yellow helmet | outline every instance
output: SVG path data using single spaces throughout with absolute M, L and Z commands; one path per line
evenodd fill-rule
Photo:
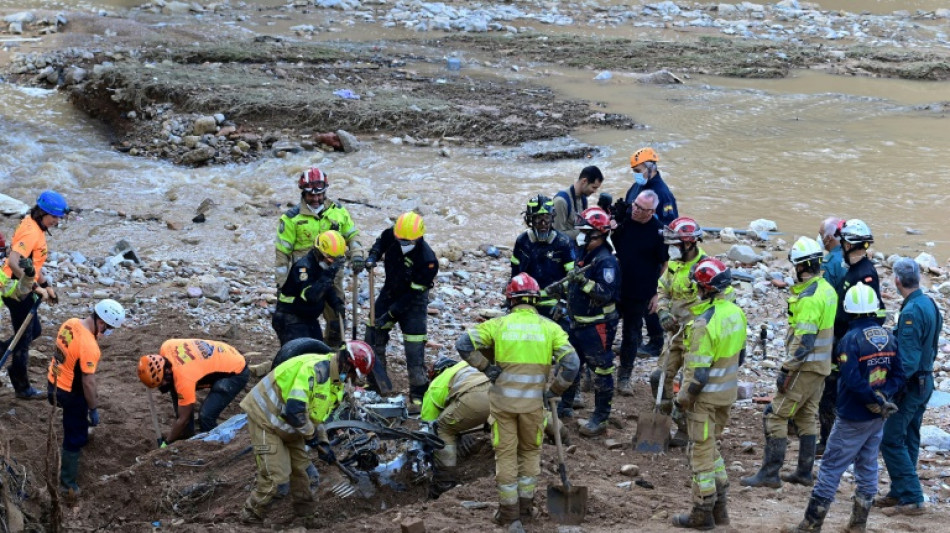
M 338 231 L 330 230 L 322 233 L 318 236 L 314 245 L 316 249 L 322 253 L 325 257 L 335 258 L 342 257 L 345 253 L 347 248 L 346 241 Z
M 425 233 L 425 225 L 423 219 L 419 214 L 410 211 L 403 214 L 398 217 L 394 225 L 394 233 L 396 238 L 402 240 L 415 240 L 422 237 Z
M 635 167 L 647 161 L 658 162 L 658 155 L 651 147 L 646 147 L 638 150 L 630 156 L 630 162 L 631 168 Z

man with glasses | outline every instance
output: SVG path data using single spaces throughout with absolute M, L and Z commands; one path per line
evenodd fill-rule
M 617 390 L 623 396 L 633 396 L 633 390 L 630 380 L 637 349 L 640 345 L 643 322 L 650 309 L 656 307 L 658 282 L 669 258 L 668 248 L 661 233 L 664 226 L 653 216 L 660 199 L 653 190 L 645 190 L 638 195 L 631 206 L 630 221 L 619 226 L 612 238 L 621 269 L 620 312 L 623 320 Z M 662 329 L 656 336 L 661 337 Z
M 283 286 L 294 263 L 309 253 L 319 235 L 330 230 L 338 231 L 346 241 L 348 258 L 352 261 L 352 268 L 357 274 L 366 268 L 362 246 L 358 239 L 359 232 L 349 213 L 338 202 L 328 201 L 326 194 L 328 187 L 328 175 L 315 166 L 303 172 L 298 179 L 298 186 L 301 191 L 301 199 L 299 205 L 285 212 L 280 219 L 276 244 L 275 280 L 278 288 Z M 327 305 L 322 312 L 327 323 L 326 342 L 330 347 L 341 347 L 343 338 L 337 315 L 332 306 Z M 334 288 L 340 300 L 344 300 L 343 285 L 343 270 L 339 268 L 334 281 Z
M 628 190 L 625 196 L 625 201 L 629 204 L 633 204 L 642 191 L 653 191 L 659 200 L 653 214 L 665 227 L 670 224 L 679 217 L 675 198 L 664 181 L 657 167 L 658 155 L 655 150 L 649 147 L 644 147 L 633 153 L 630 158 L 630 164 L 633 174 L 634 182 Z M 658 357 L 663 344 L 663 331 L 659 324 L 659 320 L 655 312 L 650 312 L 645 319 L 649 338 L 649 342 L 643 344 L 639 347 L 638 351 L 652 357 Z

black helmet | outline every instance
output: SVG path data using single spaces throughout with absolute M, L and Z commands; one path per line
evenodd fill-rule
M 554 205 L 551 199 L 541 194 L 540 194 L 535 197 L 533 197 L 527 202 L 524 220 L 529 227 L 532 227 L 533 223 L 533 217 L 537 215 L 548 214 L 553 214 L 554 210 Z
M 430 381 L 434 379 L 447 369 L 453 366 L 459 362 L 449 357 L 443 356 L 433 363 L 431 368 L 429 372 L 429 377 Z

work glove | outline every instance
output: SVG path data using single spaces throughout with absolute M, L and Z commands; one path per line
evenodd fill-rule
M 554 393 L 549 387 L 544 391 L 543 398 L 545 407 L 550 404 L 550 400 L 555 399 L 559 404 L 560 399 L 558 394 Z
M 661 327 L 666 331 L 671 333 L 676 332 L 678 328 L 677 323 L 675 319 L 672 314 L 664 310 L 658 311 L 658 318 L 660 322 Z
M 29 257 L 24 257 L 22 255 L 18 263 L 19 268 L 23 271 L 25 277 L 35 277 L 36 271 L 32 259 Z
M 776 377 L 776 384 L 778 392 L 782 393 L 786 393 L 790 384 L 789 381 L 789 374 L 786 369 L 782 368 Z
M 167 447 L 168 446 L 168 442 L 166 440 L 164 436 L 160 436 L 157 440 L 157 445 L 158 447 L 163 449 Z
M 361 272 L 366 268 L 368 261 L 361 256 L 354 256 L 351 260 L 351 266 L 355 274 L 359 274 Z
M 338 303 L 332 307 L 334 312 L 340 317 L 345 317 L 346 311 L 345 305 L 341 302 L 339 303 Z
M 624 220 L 626 217 L 631 205 L 622 198 L 617 200 L 613 205 L 610 210 L 612 217 L 616 220 Z
M 558 282 L 559 283 L 554 283 L 544 288 L 544 293 L 553 298 L 559 298 L 565 296 L 565 288 L 562 283 Z
M 319 442 L 314 446 L 310 446 L 316 449 L 318 458 L 328 464 L 334 464 L 337 460 L 334 452 L 332 448 L 328 442 Z
M 574 269 L 569 272 L 567 277 L 569 283 L 584 283 L 588 280 L 584 272 L 582 272 L 578 269 Z
M 51 285 L 45 288 L 46 293 L 46 297 L 49 303 L 54 304 L 58 303 L 58 297 L 53 287 Z
M 484 371 L 485 375 L 489 378 L 490 382 L 494 384 L 496 380 L 502 373 L 502 368 L 496 365 L 489 365 Z
M 373 255 L 371 254 L 364 260 L 364 265 L 366 269 L 371 269 L 375 268 L 377 262 L 377 258 Z
M 680 411 L 689 411 L 693 406 L 695 402 L 696 397 L 687 393 L 685 388 L 683 388 L 676 397 L 674 401 L 674 407 L 679 406 Z
M 88 410 L 89 418 L 89 425 L 92 427 L 98 426 L 100 422 L 100 416 L 97 408 L 93 408 Z
M 388 311 L 378 318 L 375 327 L 381 330 L 388 330 L 392 329 L 397 322 L 397 319 L 393 315 L 391 311 Z

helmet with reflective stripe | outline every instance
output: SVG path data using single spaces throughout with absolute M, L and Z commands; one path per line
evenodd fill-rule
M 602 233 L 607 233 L 616 227 L 616 222 L 612 220 L 605 210 L 599 207 L 591 207 L 580 213 L 581 221 L 574 228 L 581 230 L 596 230 Z
M 823 256 L 823 249 L 816 240 L 806 237 L 800 237 L 794 244 L 790 250 L 788 256 L 791 263 L 796 265 L 816 260 L 820 260 Z
M 446 370 L 458 363 L 458 361 L 449 357 L 443 356 L 436 361 L 431 366 L 428 373 L 430 381 L 433 380 Z
M 540 286 L 533 277 L 526 273 L 520 273 L 512 278 L 507 285 L 505 291 L 506 298 L 533 297 L 540 297 Z
M 154 354 L 144 355 L 140 358 L 138 366 L 138 375 L 141 382 L 148 388 L 155 388 L 161 386 L 164 376 L 165 358 L 160 355 Z
M 880 306 L 878 297 L 872 287 L 860 282 L 848 289 L 844 297 L 843 306 L 844 311 L 851 314 L 871 314 L 875 313 L 879 310 Z
M 532 197 L 527 203 L 525 213 L 525 221 L 529 227 L 532 225 L 534 216 L 548 214 L 553 214 L 554 208 L 553 200 L 539 193 L 536 197 Z
M 320 234 L 317 238 L 315 244 L 316 249 L 326 257 L 337 258 L 345 254 L 347 247 L 346 241 L 340 233 L 334 230 L 330 230 Z
M 95 304 L 94 309 L 95 314 L 108 325 L 112 328 L 118 328 L 123 324 L 126 314 L 123 306 L 116 301 L 111 299 L 104 299 Z
M 874 241 L 873 236 L 867 224 L 863 221 L 859 219 L 851 219 L 846 221 L 840 230 L 840 239 L 851 244 L 870 243 Z
M 630 164 L 631 168 L 638 166 L 642 163 L 650 161 L 655 163 L 658 162 L 658 156 L 654 149 L 646 147 L 638 150 L 631 155 L 630 160 Z
M 37 206 L 48 214 L 57 217 L 64 217 L 69 210 L 68 205 L 64 197 L 60 194 L 52 190 L 48 190 L 41 193 L 37 200 Z
M 304 191 L 310 193 L 324 193 L 328 187 L 328 175 L 316 167 L 313 167 L 301 173 L 298 182 L 298 187 Z
M 425 235 L 425 225 L 422 217 L 417 213 L 411 211 L 402 214 L 397 219 L 394 225 L 394 233 L 396 238 L 402 240 L 415 240 Z
M 671 245 L 673 244 L 695 242 L 702 239 L 703 232 L 697 221 L 689 217 L 679 217 L 673 221 L 666 227 L 662 231 L 665 244 Z
M 366 342 L 358 340 L 347 341 L 347 350 L 349 354 L 350 362 L 361 377 L 369 375 L 375 363 L 375 355 L 372 348 Z
M 698 262 L 692 269 L 690 275 L 690 279 L 699 286 L 708 291 L 722 291 L 731 285 L 732 277 L 731 270 L 723 262 L 716 258 L 708 257 Z

